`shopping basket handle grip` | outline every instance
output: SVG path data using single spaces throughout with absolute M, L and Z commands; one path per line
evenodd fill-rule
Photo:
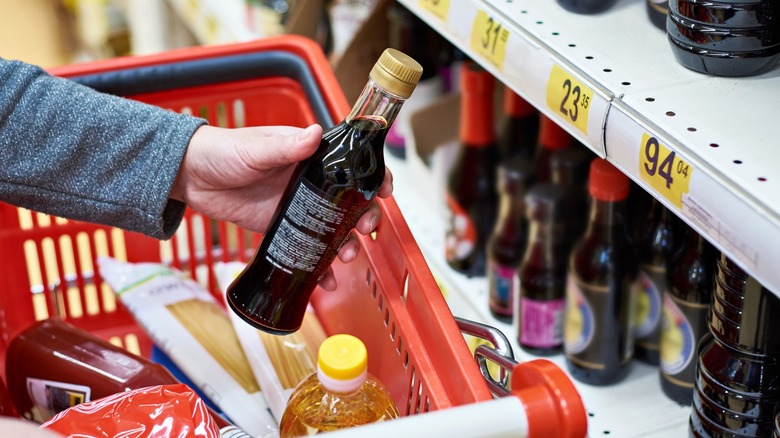
M 302 87 L 318 123 L 324 127 L 331 127 L 334 123 L 316 80 L 307 63 L 297 55 L 280 51 L 263 52 L 221 56 L 153 65 L 70 77 L 67 78 L 101 92 L 122 96 L 127 96 L 235 81 L 284 76 L 294 80 Z

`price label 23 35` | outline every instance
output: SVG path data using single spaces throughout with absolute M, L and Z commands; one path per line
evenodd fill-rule
M 593 97 L 593 91 L 562 68 L 554 63 L 548 81 L 546 94 L 548 107 L 562 116 L 566 120 L 579 130 L 586 134 L 588 130 L 588 116 Z
M 670 150 L 659 142 L 656 138 L 644 133 L 642 137 L 639 154 L 639 172 L 642 179 L 648 183 L 660 194 L 680 209 L 682 205 L 682 194 L 688 193 L 690 181 L 694 170 L 693 166 L 681 159 L 675 152 Z
M 509 38 L 509 30 L 492 17 L 482 10 L 478 10 L 477 15 L 473 23 L 470 41 L 470 45 L 473 50 L 491 63 L 500 70 L 503 70 L 504 61 L 507 43 Z

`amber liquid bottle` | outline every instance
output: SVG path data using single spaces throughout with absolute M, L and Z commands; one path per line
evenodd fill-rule
M 634 327 L 635 331 L 635 358 L 651 365 L 659 365 L 659 349 L 661 322 L 664 304 L 664 292 L 667 288 L 667 263 L 679 246 L 680 232 L 680 223 L 675 215 L 653 197 L 648 212 L 645 216 L 637 242 L 639 261 L 639 276 L 634 290 L 636 303 Z
M 540 115 L 540 120 L 538 142 L 535 159 L 537 168 L 537 182 L 551 182 L 553 170 L 552 167 L 553 156 L 560 153 L 565 150 L 571 148 L 574 144 L 574 138 L 554 121 L 544 115 Z
M 497 212 L 498 196 L 495 185 L 498 156 L 493 111 L 493 92 L 495 80 L 491 74 L 470 59 L 462 65 L 460 79 L 461 89 L 460 148 L 448 176 L 447 189 L 447 203 L 451 218 L 445 237 L 445 253 L 448 264 L 455 270 L 470 277 L 485 277 L 487 269 L 487 243 L 493 229 Z
M 684 245 L 671 258 L 668 265 L 667 278 L 668 287 L 664 296 L 664 308 L 662 319 L 660 342 L 660 381 L 662 389 L 669 398 L 683 405 L 690 405 L 693 391 L 699 342 L 708 332 L 707 318 L 709 311 L 718 251 L 707 241 L 693 229 L 688 227 L 684 232 Z
M 273 217 L 267 232 L 252 259 L 227 290 L 227 303 L 241 318 L 256 328 L 275 334 L 289 334 L 300 328 L 311 293 L 336 256 L 339 248 L 376 195 L 383 181 L 385 173 L 383 147 L 388 128 L 393 122 L 405 99 L 410 96 L 422 72 L 420 65 L 410 57 L 394 49 L 386 49 L 371 71 L 368 82 L 346 120 L 325 131 L 318 150 L 311 156 L 297 165 Z
M 518 292 L 518 271 L 527 242 L 527 229 L 525 196 L 532 183 L 534 175 L 533 163 L 521 157 L 517 156 L 507 162 L 501 163 L 498 168 L 497 189 L 500 194 L 498 218 L 488 245 L 488 284 L 489 308 L 492 315 L 503 322 L 511 323 L 514 309 L 513 301 Z
M 637 264 L 635 251 L 627 233 L 625 215 L 625 202 L 630 187 L 628 178 L 606 160 L 596 158 L 591 164 L 588 187 L 591 198 L 591 207 L 588 227 L 582 239 L 575 245 L 570 258 L 567 286 L 567 299 L 564 328 L 564 348 L 569 372 L 577 380 L 594 385 L 605 385 L 617 382 L 627 376 L 633 353 L 634 340 L 632 326 L 634 304 L 631 289 L 637 277 Z
M 519 345 L 526 351 L 536 355 L 551 355 L 561 352 L 563 344 L 563 328 L 565 305 L 568 246 L 566 240 L 564 222 L 566 213 L 565 193 L 561 187 L 549 183 L 535 184 L 526 196 L 526 207 L 529 224 L 529 241 L 520 268 L 520 285 L 517 329 Z
M 503 94 L 503 117 L 498 138 L 499 153 L 502 162 L 518 156 L 531 161 L 535 153 L 539 129 L 539 112 L 530 104 L 506 85 Z

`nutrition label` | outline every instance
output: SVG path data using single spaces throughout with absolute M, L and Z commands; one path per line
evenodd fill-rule
M 291 273 L 293 269 L 312 273 L 328 247 L 328 243 L 340 224 L 345 220 L 348 210 L 338 205 L 316 189 L 311 183 L 304 179 L 299 186 L 283 214 L 283 218 L 268 248 L 268 259 L 275 265 L 286 272 Z

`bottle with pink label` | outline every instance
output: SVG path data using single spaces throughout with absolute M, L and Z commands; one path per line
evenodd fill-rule
M 518 343 L 524 350 L 537 355 L 551 355 L 561 352 L 563 344 L 563 322 L 565 307 L 565 301 L 568 245 L 564 231 L 565 193 L 561 187 L 550 183 L 535 184 L 526 196 L 526 209 L 529 226 L 528 230 L 528 244 L 520 268 L 520 286 L 516 328 Z

